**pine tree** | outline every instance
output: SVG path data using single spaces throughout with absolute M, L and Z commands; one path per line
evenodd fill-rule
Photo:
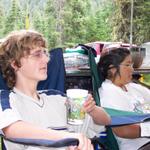
M 110 0 L 109 2 L 107 1 L 108 2 L 103 2 L 103 4 L 97 2 L 96 4 L 98 5 L 94 5 L 92 9 L 93 11 L 94 12 L 89 14 L 89 15 L 86 32 L 87 33 L 86 36 L 86 41 L 90 42 L 95 41 L 110 41 L 112 40 L 111 37 L 112 30 L 110 20 L 110 16 L 113 10 L 113 4 Z
M 5 17 L 4 25 L 5 23 L 5 25 L 3 33 L 4 35 L 14 30 L 23 29 L 25 26 L 25 21 L 24 23 L 25 18 L 24 15 L 24 11 L 20 9 L 18 0 L 12 0 L 11 7 L 10 11 L 9 12 Z
M 14 30 L 16 17 L 16 0 L 12 0 L 12 4 L 10 12 L 8 15 L 9 16 L 6 16 L 5 24 L 4 33 L 5 34 L 9 33 L 9 32 Z
M 54 5 L 56 0 L 47 0 L 47 1 L 45 9 L 45 34 L 44 34 L 47 39 L 49 47 L 54 47 L 56 46 L 58 33 L 56 30 L 56 14 L 55 5 Z
M 65 10 L 64 15 L 64 41 L 67 43 L 65 44 L 70 43 L 76 44 L 79 43 L 84 43 L 86 38 L 86 33 L 87 19 L 87 15 L 90 9 L 90 5 L 89 0 L 66 0 Z
M 2 6 L 0 4 L 0 21 L 1 19 L 0 24 L 0 38 L 3 38 L 3 34 L 4 24 L 4 11 Z
M 139 1 L 133 0 L 134 4 L 133 13 L 133 43 L 140 44 L 149 40 L 150 38 L 150 27 L 149 29 L 150 23 L 150 1 L 148 0 L 141 0 Z M 113 24 L 114 28 L 113 29 L 114 33 L 113 35 L 115 40 L 119 41 L 120 40 L 129 43 L 130 35 L 130 25 L 131 7 L 131 1 L 129 0 L 115 0 L 116 8 L 115 14 L 113 16 Z

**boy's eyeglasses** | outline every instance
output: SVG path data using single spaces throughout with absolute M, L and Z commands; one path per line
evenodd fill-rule
M 48 56 L 46 57 L 50 58 L 50 55 L 47 49 L 43 49 L 45 50 L 39 50 L 33 53 L 29 54 L 29 57 L 32 57 L 36 59 L 39 59 L 43 57 L 43 55 Z

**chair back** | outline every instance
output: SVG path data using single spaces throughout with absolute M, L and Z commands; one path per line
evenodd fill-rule
M 48 91 L 46 92 L 50 92 L 50 94 L 57 94 L 55 93 L 62 95 L 65 91 L 65 69 L 64 64 L 63 53 L 62 48 L 53 48 L 55 49 L 51 49 L 49 53 L 50 53 L 50 61 L 48 63 L 48 76 L 46 80 L 42 81 L 39 82 L 37 89 L 40 90 L 46 90 Z M 1 71 L 0 74 L 0 90 L 9 90 L 9 89 L 5 81 L 2 76 Z M 1 144 L 2 150 L 6 150 L 5 146 L 3 142 L 3 139 L 1 139 Z M 56 89 L 54 90 L 48 90 L 46 89 Z M 6 93 L 5 91 L 4 93 Z
M 0 72 L 0 90 L 8 90 L 9 89 L 5 81 L 2 76 L 1 71 Z M 1 148 L 2 150 L 6 150 L 6 148 L 4 144 L 2 137 L 0 140 Z
M 91 74 L 92 77 L 93 95 L 97 105 L 99 106 L 101 105 L 100 102 L 100 98 L 98 90 L 99 89 L 101 85 L 103 80 L 101 79 L 103 79 L 102 74 L 98 73 L 97 65 L 95 59 L 95 57 L 92 49 L 91 51 L 91 48 L 87 48 L 86 46 L 86 48 L 88 51 L 89 62 Z M 100 139 L 99 139 L 105 146 L 108 150 L 119 150 L 118 144 L 116 139 L 110 127 L 106 127 L 106 136 L 104 137 L 100 136 Z
M 8 90 L 9 89 L 4 79 L 3 79 L 1 71 L 0 72 L 0 90 Z
M 50 61 L 48 63 L 48 76 L 46 80 L 42 81 L 39 82 L 38 85 L 37 89 L 39 90 L 52 89 L 58 90 L 64 92 L 65 92 L 65 68 L 64 64 L 63 53 L 62 48 L 54 48 L 56 49 L 51 49 L 49 53 L 50 53 Z

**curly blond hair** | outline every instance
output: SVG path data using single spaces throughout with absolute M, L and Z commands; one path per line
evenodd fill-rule
M 43 36 L 39 33 L 35 31 L 31 30 L 21 30 L 19 31 L 14 31 L 12 32 L 1 42 L 0 47 L 0 69 L 3 77 L 6 81 L 7 85 L 10 89 L 13 88 L 16 82 L 16 77 L 14 68 L 12 68 L 11 63 L 13 61 L 17 67 L 21 67 L 20 60 L 25 54 L 30 54 L 30 51 L 35 48 L 40 47 L 46 47 L 46 41 Z

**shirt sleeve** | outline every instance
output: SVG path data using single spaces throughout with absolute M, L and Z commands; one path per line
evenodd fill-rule
M 17 121 L 22 120 L 20 116 L 18 115 L 20 114 L 18 114 L 13 110 L 10 108 L 11 109 L 7 109 L 3 111 L 2 110 L 0 107 L 0 130 L 2 130 L 4 128 Z
M 147 88 L 139 84 L 133 83 L 130 84 L 133 89 L 137 91 L 136 92 L 140 94 L 141 96 L 142 94 L 142 96 L 146 102 L 150 102 L 150 90 Z
M 0 90 L 0 128 L 2 135 L 3 133 L 2 129 L 19 120 L 21 120 L 21 118 L 18 112 L 12 108 L 11 109 L 10 102 L 4 95 L 4 98 L 2 97 L 1 92 Z M 11 95 L 9 95 L 8 98 L 10 98 L 9 96 Z

